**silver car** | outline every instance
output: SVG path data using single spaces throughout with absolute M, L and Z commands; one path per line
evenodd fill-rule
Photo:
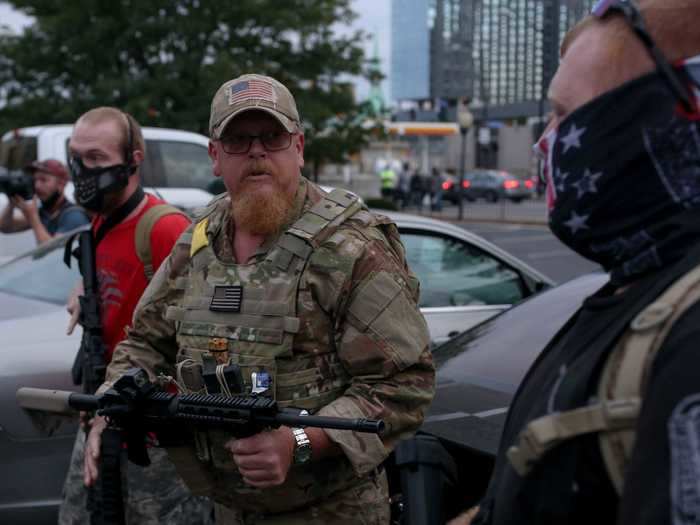
M 80 277 L 75 264 L 69 270 L 62 261 L 66 237 L 60 237 L 0 266 L 0 330 L 4 342 L 0 384 L 0 461 L 6 474 L 0 481 L 0 523 L 55 523 L 63 483 L 77 426 L 77 420 L 26 412 L 20 409 L 15 402 L 15 391 L 22 386 L 68 390 L 75 390 L 69 372 L 80 341 L 79 329 L 71 337 L 65 334 L 68 317 L 65 307 L 69 293 Z M 553 284 L 546 277 L 479 237 L 448 223 L 411 215 L 389 213 L 398 225 L 406 248 L 409 263 L 421 281 L 421 308 L 428 322 L 433 342 L 440 342 L 508 308 L 513 304 Z

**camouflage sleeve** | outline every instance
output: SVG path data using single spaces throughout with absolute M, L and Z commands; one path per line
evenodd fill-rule
M 329 438 L 341 446 L 359 476 L 378 466 L 389 454 L 399 439 L 409 437 L 421 424 L 434 393 L 434 372 L 427 325 L 417 305 L 417 289 L 413 276 L 406 267 L 403 252 L 392 249 L 379 228 L 370 228 L 368 232 L 358 232 L 354 235 L 335 234 L 311 258 L 309 268 L 309 283 L 313 286 L 320 305 L 334 320 L 336 330 L 334 339 L 340 360 L 352 378 L 351 384 L 343 395 L 320 410 L 318 414 L 329 416 L 376 418 L 385 420 L 387 431 L 381 436 L 326 429 Z M 328 271 L 328 260 L 335 261 L 336 271 Z
M 127 328 L 127 337 L 117 345 L 107 370 L 105 382 L 97 392 L 105 392 L 127 370 L 134 367 L 143 368 L 153 381 L 160 373 L 172 376 L 177 351 L 175 322 L 167 319 L 165 314 L 169 306 L 180 304 L 184 292 L 175 284 L 189 261 L 189 244 L 176 244 L 171 253 L 160 266 L 145 291 L 135 309 L 131 328 Z

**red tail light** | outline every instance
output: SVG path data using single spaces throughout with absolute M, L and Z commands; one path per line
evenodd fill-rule
M 452 183 L 448 181 L 444 181 L 442 184 L 442 189 L 445 191 L 449 190 L 452 185 Z
M 526 188 L 531 189 L 533 188 L 534 184 L 532 180 L 526 180 L 524 184 L 525 184 Z
M 515 189 L 519 187 L 520 186 L 520 182 L 518 180 L 514 180 L 510 179 L 503 182 L 503 187 L 508 190 L 509 189 Z
M 462 187 L 465 189 L 467 189 L 471 186 L 471 182 L 467 180 L 464 180 L 462 183 Z

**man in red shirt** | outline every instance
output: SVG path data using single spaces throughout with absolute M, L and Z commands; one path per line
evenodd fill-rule
M 101 107 L 86 112 L 77 120 L 69 143 L 70 167 L 75 185 L 76 202 L 94 214 L 93 229 L 96 246 L 96 265 L 99 284 L 103 340 L 110 360 L 115 345 L 125 337 L 135 307 L 147 285 L 150 271 L 158 268 L 168 255 L 179 236 L 191 222 L 183 214 L 173 213 L 158 218 L 150 230 L 149 243 L 152 268 L 147 269 L 137 253 L 135 239 L 137 226 L 148 210 L 164 202 L 149 194 L 145 194 L 140 184 L 139 167 L 144 160 L 145 144 L 139 124 L 129 115 L 115 108 Z M 211 506 L 207 499 L 191 496 L 162 449 L 149 449 L 151 465 L 145 468 L 125 462 L 127 472 L 126 495 L 126 523 L 180 523 L 184 524 L 213 523 Z M 63 500 L 59 515 L 60 525 L 86 523 L 90 520 L 86 509 L 87 491 L 83 483 L 83 472 L 85 433 L 81 430 L 78 434 L 64 488 Z M 72 331 L 78 317 L 77 301 L 72 300 L 68 308 L 72 316 L 68 331 Z

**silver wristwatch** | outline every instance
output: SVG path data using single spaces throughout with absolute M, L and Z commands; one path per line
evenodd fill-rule
M 293 461 L 294 465 L 301 465 L 310 461 L 312 454 L 312 449 L 310 441 L 304 429 L 302 428 L 291 428 L 295 439 L 295 445 L 293 453 Z

